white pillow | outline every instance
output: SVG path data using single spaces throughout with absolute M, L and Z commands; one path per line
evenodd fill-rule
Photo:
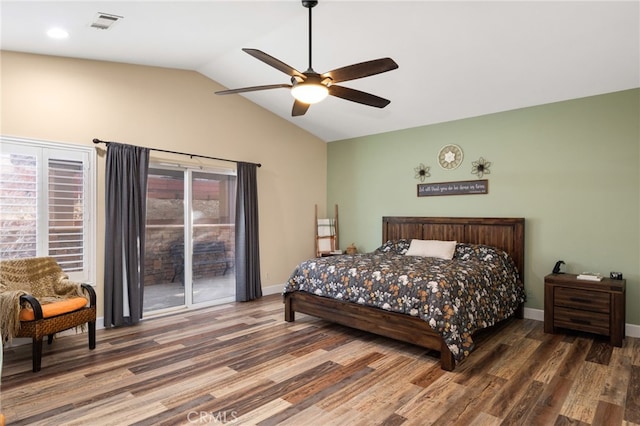
M 432 257 L 450 260 L 453 258 L 457 241 L 422 240 L 413 239 L 410 244 L 409 248 L 405 254 L 407 256 L 413 256 Z

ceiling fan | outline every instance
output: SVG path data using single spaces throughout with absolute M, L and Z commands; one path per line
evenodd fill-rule
M 291 84 L 276 84 L 256 86 L 214 92 L 218 95 L 223 95 L 280 88 L 289 88 L 295 100 L 293 105 L 292 116 L 300 116 L 305 114 L 311 104 L 319 102 L 330 95 L 354 102 L 378 108 L 383 108 L 389 104 L 389 100 L 364 92 L 334 84 L 341 82 L 362 78 L 396 69 L 398 65 L 390 58 L 382 58 L 355 64 L 335 69 L 322 74 L 315 72 L 312 67 L 312 8 L 317 5 L 318 1 L 312 1 L 302 0 L 302 5 L 308 9 L 309 21 L 309 65 L 307 71 L 301 72 L 268 54 L 257 49 L 247 48 L 241 49 L 245 52 L 291 77 Z

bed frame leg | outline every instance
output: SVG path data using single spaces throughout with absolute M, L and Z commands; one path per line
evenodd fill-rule
M 517 308 L 515 312 L 515 318 L 520 319 L 524 319 L 524 303 L 520 303 Z
M 441 369 L 447 371 L 453 371 L 455 367 L 455 360 L 451 352 L 443 341 L 441 349 Z
M 290 294 L 286 294 L 284 299 L 285 309 L 285 321 L 288 322 L 294 322 L 295 320 L 295 311 L 293 310 L 292 303 L 292 298 Z

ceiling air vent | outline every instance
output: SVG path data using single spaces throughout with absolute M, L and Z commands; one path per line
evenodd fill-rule
M 97 13 L 95 17 L 93 22 L 91 23 L 90 27 L 103 30 L 107 30 L 119 20 L 123 19 L 123 17 L 116 15 L 104 13 Z

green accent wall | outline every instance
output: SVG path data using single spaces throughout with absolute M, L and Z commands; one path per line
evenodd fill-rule
M 369 136 L 328 143 L 327 188 L 327 210 L 332 212 L 334 203 L 339 205 L 340 235 L 341 249 L 353 242 L 361 252 L 372 251 L 381 244 L 381 217 L 386 216 L 448 216 L 525 217 L 526 253 L 524 274 L 528 297 L 527 308 L 543 309 L 544 290 L 543 279 L 552 269 L 557 260 L 564 260 L 566 272 L 596 271 L 608 275 L 610 271 L 621 271 L 627 280 L 626 323 L 640 326 L 640 133 L 640 89 L 629 90 Z M 417 180 L 414 169 L 422 163 L 430 168 L 430 176 L 424 181 L 433 183 L 478 179 L 471 172 L 473 162 L 481 157 L 491 162 L 488 194 L 417 197 Z M 458 144 L 464 152 L 463 163 L 456 170 L 443 170 L 437 163 L 438 150 L 446 144 Z

